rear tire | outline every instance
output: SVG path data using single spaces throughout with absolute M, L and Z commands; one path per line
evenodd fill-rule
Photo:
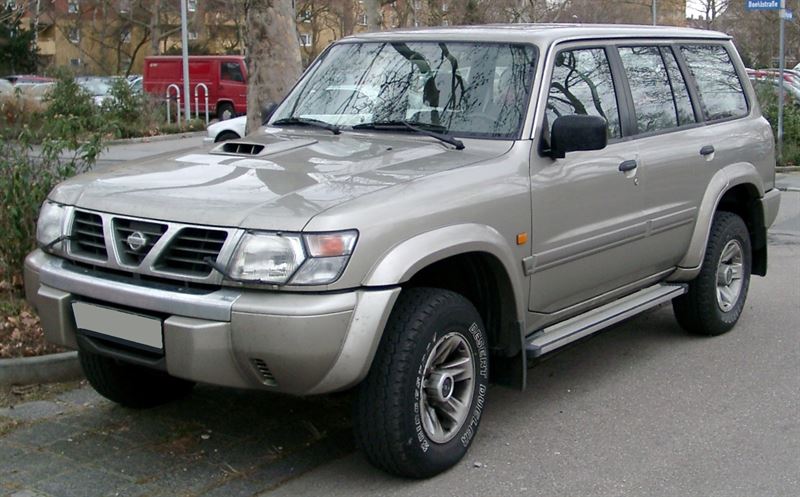
M 390 317 L 368 376 L 358 388 L 354 406 L 354 429 L 357 444 L 371 463 L 384 471 L 404 477 L 423 478 L 433 476 L 455 465 L 466 453 L 478 429 L 488 390 L 489 353 L 487 339 L 480 316 L 472 304 L 462 296 L 451 291 L 429 288 L 413 288 L 403 291 Z
M 720 335 L 732 329 L 741 315 L 748 292 L 751 271 L 752 257 L 750 238 L 746 224 L 738 215 L 720 210 L 714 216 L 705 255 L 700 272 L 696 278 L 689 284 L 689 292 L 673 300 L 673 311 L 680 325 L 690 333 L 702 335 Z
M 189 394 L 194 386 L 193 382 L 173 377 L 161 372 L 123 362 L 104 356 L 84 351 L 79 351 L 79 360 L 84 373 L 89 382 L 96 391 L 109 400 L 127 407 L 136 408 L 145 408 L 154 407 L 184 397 Z

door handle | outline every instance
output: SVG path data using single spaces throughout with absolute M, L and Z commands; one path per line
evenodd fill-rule
M 700 155 L 703 156 L 708 156 L 714 153 L 715 149 L 713 145 L 705 145 L 707 146 L 703 146 L 700 150 Z
M 636 169 L 638 166 L 638 162 L 635 160 L 627 160 L 620 163 L 619 167 L 619 171 L 622 172 L 627 172 Z

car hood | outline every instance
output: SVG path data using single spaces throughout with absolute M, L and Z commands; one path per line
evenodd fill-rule
M 498 157 L 509 150 L 511 142 L 466 139 L 466 150 L 456 150 L 431 138 L 416 135 L 379 133 L 372 134 L 349 132 L 336 136 L 302 132 L 295 134 L 263 131 L 257 135 L 189 153 L 157 158 L 76 176 L 55 188 L 50 197 L 53 201 L 88 209 L 144 218 L 187 223 L 269 230 L 301 230 L 313 216 L 325 210 L 361 196 L 383 190 L 439 172 Z M 222 147 L 239 143 L 264 145 L 260 154 L 247 156 L 220 153 Z

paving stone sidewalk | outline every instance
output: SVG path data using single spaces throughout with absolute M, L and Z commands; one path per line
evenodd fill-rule
M 251 392 L 198 386 L 189 398 L 151 410 L 134 410 L 120 407 L 102 398 L 86 385 L 46 401 L 35 401 L 0 410 L 0 496 L 28 497 L 173 496 L 249 496 L 277 486 L 288 479 L 352 451 L 349 412 L 350 400 L 346 397 L 320 397 L 301 399 L 259 392 Z

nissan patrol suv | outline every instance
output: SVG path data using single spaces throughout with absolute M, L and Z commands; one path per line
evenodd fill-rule
M 474 439 L 486 404 L 489 382 L 523 389 L 529 364 L 567 344 L 670 300 L 679 324 L 692 334 L 719 335 L 732 329 L 743 311 L 751 274 L 767 274 L 767 228 L 776 217 L 780 199 L 774 183 L 774 141 L 730 38 L 724 34 L 686 29 L 625 26 L 515 25 L 400 31 L 358 35 L 334 43 L 310 67 L 261 129 L 242 139 L 75 177 L 55 187 L 42 207 L 36 232 L 39 246 L 25 262 L 26 295 L 38 310 L 49 341 L 77 350 L 87 379 L 101 395 L 129 407 L 150 407 L 187 394 L 195 382 L 305 395 L 354 389 L 354 430 L 358 445 L 374 465 L 397 475 L 427 478 L 458 463 Z

